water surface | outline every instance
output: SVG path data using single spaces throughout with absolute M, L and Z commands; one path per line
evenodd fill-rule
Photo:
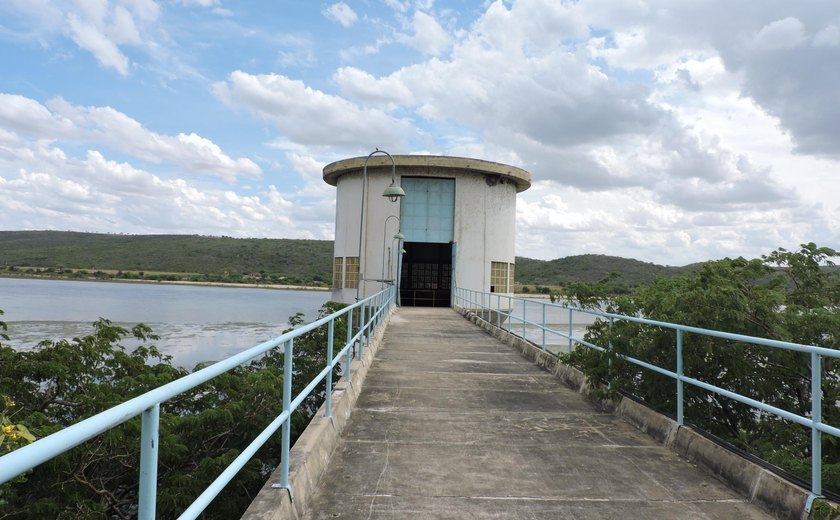
M 8 324 L 10 341 L 6 342 L 15 348 L 32 349 L 40 340 L 70 338 L 92 333 L 91 324 L 102 316 L 128 329 L 138 323 L 146 323 L 162 338 L 154 342 L 163 352 L 173 356 L 173 363 L 190 369 L 198 362 L 222 359 L 280 334 L 288 325 L 288 317 L 298 312 L 304 312 L 306 323 L 315 319 L 319 307 L 329 299 L 330 293 L 322 291 L 298 291 L 229 287 L 191 286 L 179 285 L 0 278 L 0 310 L 6 311 L 1 319 Z M 128 340 L 125 346 L 134 346 Z

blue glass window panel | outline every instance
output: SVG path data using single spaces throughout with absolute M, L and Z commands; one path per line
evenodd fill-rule
M 447 243 L 454 240 L 454 198 L 455 184 L 454 179 L 403 177 L 400 182 L 407 196 L 401 200 L 401 228 L 406 237 L 406 241 L 417 242 Z

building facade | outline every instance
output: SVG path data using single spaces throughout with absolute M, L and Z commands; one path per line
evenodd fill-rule
M 323 180 L 337 188 L 333 284 L 333 299 L 348 303 L 373 294 L 389 284 L 399 284 L 401 305 L 434 306 L 449 306 L 452 286 L 490 292 L 512 293 L 515 265 L 515 218 L 516 194 L 530 188 L 530 174 L 522 169 L 498 163 L 468 158 L 416 155 L 383 155 L 350 158 L 329 164 L 323 170 Z M 381 195 L 391 184 L 394 170 L 397 182 L 406 195 L 392 200 Z M 362 174 L 367 159 L 367 175 Z

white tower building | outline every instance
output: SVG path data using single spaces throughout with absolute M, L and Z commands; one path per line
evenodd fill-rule
M 367 157 L 356 157 L 331 163 L 323 169 L 323 181 L 337 187 L 333 287 L 332 299 L 348 303 L 370 295 L 391 283 L 399 283 L 401 304 L 411 306 L 450 306 L 452 286 L 488 292 L 512 293 L 514 280 L 516 194 L 530 188 L 530 174 L 522 169 L 498 163 L 469 158 L 417 155 L 391 156 L 379 150 Z M 405 196 L 382 197 L 384 192 L 400 192 L 391 186 L 401 186 Z

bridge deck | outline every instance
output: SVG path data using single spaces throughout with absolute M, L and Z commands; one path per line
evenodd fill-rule
M 393 317 L 350 420 L 307 514 L 308 519 L 354 518 L 399 519 L 409 516 L 440 519 L 487 518 L 673 518 L 770 518 L 727 487 L 616 417 L 598 412 L 582 397 L 450 309 L 401 308 Z

